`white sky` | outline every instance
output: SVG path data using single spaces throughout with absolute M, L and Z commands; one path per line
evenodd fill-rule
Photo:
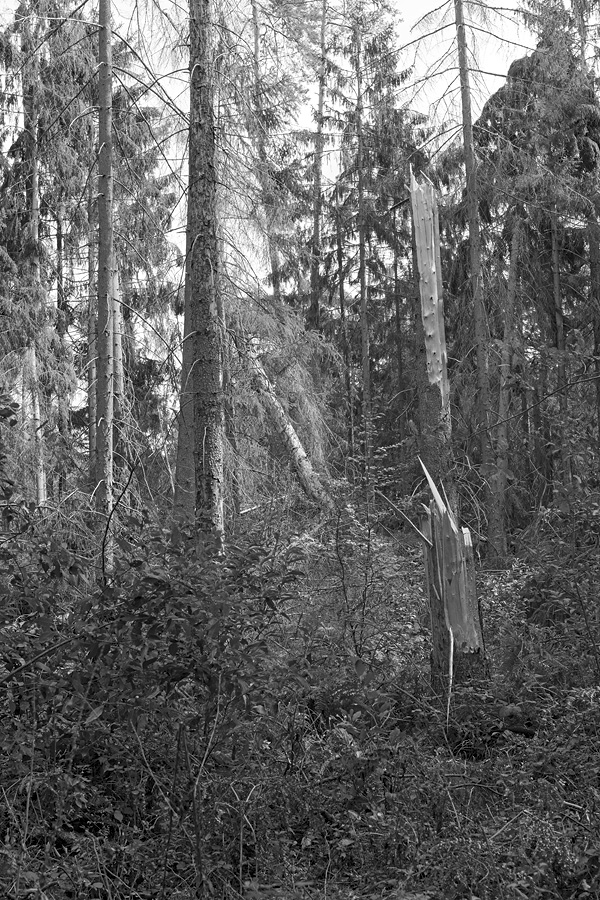
M 402 43 L 408 43 L 432 32 L 436 33 L 406 49 L 407 61 L 415 63 L 414 86 L 410 104 L 412 108 L 431 115 L 437 122 L 457 117 L 458 101 L 458 78 L 453 0 L 420 0 L 400 0 L 400 8 L 403 19 L 400 37 Z M 474 19 L 465 1 L 465 21 L 480 30 L 469 29 L 467 33 L 471 46 L 471 87 L 475 118 L 488 97 L 503 85 L 510 63 L 535 48 L 535 37 L 517 21 L 516 10 L 519 5 L 518 0 L 504 0 L 501 8 L 491 6 L 488 0 L 485 15 Z

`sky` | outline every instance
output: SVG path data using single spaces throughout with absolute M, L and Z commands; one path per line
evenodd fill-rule
M 458 117 L 458 72 L 457 68 L 453 0 L 420 0 L 400 0 L 400 10 L 403 20 L 399 30 L 401 45 L 416 42 L 406 48 L 407 61 L 415 66 L 410 104 L 415 110 L 428 114 L 438 123 Z M 476 26 L 468 30 L 471 54 L 471 86 L 475 118 L 486 101 L 504 83 L 508 69 L 512 61 L 525 55 L 535 48 L 535 37 L 518 22 L 516 10 L 519 5 L 518 0 L 503 0 L 503 7 L 489 7 L 485 15 L 474 19 L 467 6 L 465 10 L 465 22 Z

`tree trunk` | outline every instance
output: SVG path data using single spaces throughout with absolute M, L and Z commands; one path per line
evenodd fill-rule
M 125 428 L 125 383 L 123 345 L 123 336 L 124 328 L 122 298 L 117 265 L 115 260 L 113 266 L 113 278 L 111 295 L 112 303 L 113 331 L 113 362 L 114 367 L 113 390 L 113 446 L 115 471 L 118 468 L 122 480 L 127 456 Z M 125 478 L 129 477 L 125 473 Z
M 321 281 L 320 273 L 321 247 L 322 187 L 322 172 L 324 143 L 323 120 L 324 101 L 326 80 L 326 34 L 327 0 L 322 0 L 321 13 L 320 42 L 320 56 L 318 82 L 317 128 L 315 139 L 315 145 L 313 171 L 313 224 L 312 247 L 310 267 L 311 301 L 309 310 L 308 323 L 311 328 L 318 329 L 320 325 Z
M 398 396 L 401 400 L 404 387 L 403 356 L 401 320 L 400 294 L 399 283 L 399 255 L 397 243 L 397 229 L 396 224 L 397 210 L 394 208 L 393 215 L 394 241 L 394 261 L 393 266 L 394 288 L 394 313 L 395 335 L 396 362 L 397 376 L 397 390 Z M 398 438 L 398 442 L 401 443 L 403 439 L 404 424 L 401 417 L 399 417 Z
M 64 252 L 63 229 L 64 207 L 60 201 L 56 219 L 56 266 L 57 288 L 57 324 L 56 328 L 61 350 L 61 363 L 65 362 L 68 353 L 65 343 L 65 336 L 68 325 L 68 309 L 66 301 L 64 282 Z M 66 456 L 69 440 L 69 399 L 65 381 L 59 381 L 57 392 L 57 426 L 60 437 L 60 447 L 57 460 L 58 488 L 58 500 L 64 495 L 67 475 Z
M 97 346 L 98 350 L 97 369 L 97 473 L 98 481 L 96 495 L 97 508 L 104 518 L 107 528 L 113 512 L 113 403 L 114 381 L 113 354 L 113 305 L 112 300 L 114 253 L 113 220 L 112 95 L 112 32 L 110 0 L 99 0 L 99 97 L 98 212 L 98 327 Z M 111 542 L 103 548 L 107 551 L 104 559 L 111 565 Z
M 356 122 L 357 150 L 358 231 L 359 249 L 359 269 L 362 371 L 362 421 L 363 427 L 365 476 L 368 484 L 372 462 L 372 407 L 370 365 L 370 333 L 368 309 L 367 275 L 366 264 L 366 223 L 363 174 L 364 156 L 362 77 L 362 37 L 359 23 L 355 27 L 356 54 L 355 59 L 355 72 L 357 87 Z
M 341 215 L 339 203 L 339 185 L 336 185 L 336 243 L 340 310 L 340 319 L 344 364 L 344 373 L 346 392 L 346 399 L 348 410 L 348 455 L 352 460 L 355 454 L 354 399 L 352 387 L 352 358 L 348 330 L 345 296 L 344 260 L 341 220 Z
M 553 291 L 554 312 L 556 332 L 557 362 L 557 384 L 559 403 L 559 420 L 557 432 L 557 438 L 561 468 L 560 479 L 562 491 L 569 491 L 571 479 L 570 474 L 570 456 L 568 446 L 568 423 L 567 419 L 568 409 L 566 363 L 566 350 L 560 276 L 560 267 L 557 222 L 556 213 L 551 219 Z
M 193 344 L 192 383 L 194 394 L 194 456 L 196 479 L 196 525 L 199 538 L 214 540 L 217 549 L 222 548 L 224 537 L 223 489 L 223 415 L 221 326 L 217 306 L 217 292 L 219 261 L 217 234 L 217 208 L 216 141 L 214 115 L 214 66 L 210 0 L 192 0 L 190 7 L 190 117 L 188 202 L 191 208 L 188 224 L 191 231 L 189 268 L 192 340 Z
M 469 71 L 463 9 L 463 0 L 454 0 L 458 51 L 466 180 L 466 198 L 469 233 L 471 280 L 477 365 L 477 379 L 478 397 L 477 401 L 478 419 L 477 425 L 480 432 L 480 454 L 482 474 L 487 486 L 490 473 L 491 452 L 489 434 L 490 390 L 488 362 L 488 333 L 481 270 L 481 246 L 478 207 L 478 188 L 477 167 L 474 149 Z M 488 506 L 495 501 L 493 495 L 486 489 Z
M 453 684 L 463 684 L 475 680 L 486 680 L 489 676 L 489 667 L 485 653 L 483 634 L 476 584 L 474 559 L 470 531 L 466 528 L 459 529 L 451 513 L 435 490 L 432 481 L 428 479 L 434 493 L 427 518 L 422 522 L 422 531 L 431 543 L 425 546 L 425 573 L 426 591 L 430 601 L 432 650 L 431 655 L 431 685 L 439 696 L 448 701 Z
M 194 461 L 194 400 L 192 366 L 194 358 L 194 349 L 192 323 L 191 288 L 192 208 L 188 202 L 187 217 L 185 282 L 181 380 L 181 387 L 179 401 L 177 451 L 173 515 L 176 522 L 183 525 L 192 526 L 195 518 L 195 499 L 196 485 Z
M 40 214 L 39 179 L 38 113 L 36 103 L 37 84 L 33 83 L 25 92 L 23 108 L 24 114 L 24 129 L 27 136 L 27 150 L 29 169 L 27 184 L 27 194 L 30 230 L 32 249 L 30 257 L 31 275 L 34 287 L 33 310 L 37 333 L 40 327 L 45 328 L 44 294 L 41 282 L 41 271 L 39 245 L 39 218 Z M 37 353 L 35 335 L 31 340 L 27 352 L 28 360 L 29 388 L 31 396 L 32 419 L 31 423 L 34 460 L 36 505 L 41 506 L 47 502 L 47 491 L 41 414 L 40 391 L 37 370 Z M 22 49 L 25 56 L 34 53 L 28 22 L 25 22 L 22 40 Z
M 42 436 L 42 421 L 41 417 L 39 383 L 37 371 L 37 357 L 35 345 L 31 344 L 28 350 L 28 370 L 32 409 L 31 421 L 35 466 L 36 506 L 43 506 L 47 501 L 47 491 L 43 441 Z
M 220 284 L 217 293 L 217 310 L 222 332 L 221 337 L 223 352 L 223 386 L 224 408 L 224 427 L 225 437 L 230 449 L 230 461 L 229 470 L 232 514 L 232 531 L 234 531 L 241 512 L 241 488 L 242 480 L 240 466 L 240 456 L 237 437 L 236 425 L 235 385 L 232 375 L 232 344 L 227 331 L 227 323 L 222 288 Z M 221 248 L 224 243 L 221 239 Z
M 411 194 L 413 217 L 414 270 L 418 277 L 418 284 L 421 301 L 416 334 L 423 336 L 418 347 L 419 434 L 421 455 L 427 469 L 436 481 L 442 482 L 448 496 L 452 513 L 457 514 L 457 495 L 453 471 L 454 464 L 451 443 L 450 387 L 448 383 L 439 236 L 439 228 L 435 199 L 431 184 L 418 185 L 415 179 L 411 176 Z
M 588 233 L 590 264 L 591 286 L 592 309 L 594 336 L 594 356 L 595 388 L 597 437 L 597 451 L 600 457 L 600 225 L 595 221 L 588 224 Z
M 269 415 L 281 440 L 288 454 L 291 464 L 304 491 L 309 498 L 323 509 L 330 510 L 333 504 L 312 465 L 294 427 L 277 396 L 273 387 L 255 351 L 250 348 L 247 355 L 250 366 L 253 385 L 262 398 Z
M 504 330 L 499 375 L 498 421 L 496 428 L 496 470 L 491 481 L 491 489 L 495 496 L 495 502 L 491 504 L 488 531 L 488 542 L 490 557 L 496 559 L 503 559 L 507 553 L 506 512 L 506 495 L 509 465 L 509 426 L 511 359 L 514 335 L 514 311 L 516 295 L 518 259 L 520 243 L 520 221 L 515 217 L 513 227 L 508 284 L 504 309 Z
M 251 0 L 253 25 L 254 55 L 253 61 L 254 71 L 254 109 L 256 121 L 256 143 L 258 158 L 258 179 L 261 191 L 261 197 L 265 218 L 265 234 L 270 264 L 274 299 L 278 304 L 281 299 L 281 277 L 279 257 L 274 232 L 274 221 L 277 213 L 272 180 L 270 174 L 270 163 L 266 149 L 264 115 L 262 99 L 260 69 L 260 24 L 257 0 Z
M 96 317 L 97 301 L 97 287 L 95 283 L 96 274 L 95 259 L 95 242 L 96 236 L 94 224 L 94 179 L 90 177 L 88 188 L 88 199 L 87 203 L 88 219 L 88 299 L 87 322 L 87 367 L 88 421 L 88 475 L 90 490 L 94 494 L 99 480 L 97 470 L 97 321 Z M 91 143 L 94 147 L 93 133 Z
M 552 445 L 552 437 L 549 420 L 544 410 L 544 402 L 548 394 L 548 368 L 545 359 L 541 358 L 539 364 L 539 373 L 532 406 L 532 415 L 535 433 L 536 461 L 535 467 L 540 480 L 537 502 L 541 505 L 549 505 L 552 500 L 554 475 L 552 455 L 549 451 Z

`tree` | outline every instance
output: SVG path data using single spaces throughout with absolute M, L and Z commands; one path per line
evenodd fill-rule
M 214 114 L 214 78 L 212 3 L 208 0 L 192 0 L 190 7 L 190 104 L 188 207 L 189 251 L 190 261 L 185 273 L 190 285 L 187 298 L 191 308 L 192 342 L 193 346 L 192 377 L 194 396 L 194 455 L 196 486 L 196 524 L 199 539 L 215 539 L 218 546 L 222 545 L 224 537 L 223 496 L 223 441 L 224 413 L 222 383 L 221 325 L 219 321 L 216 296 L 218 277 L 216 138 Z
M 99 13 L 99 88 L 98 93 L 99 115 L 98 138 L 99 143 L 98 164 L 98 310 L 97 413 L 96 445 L 97 459 L 97 475 L 96 502 L 108 530 L 113 511 L 113 466 L 114 462 L 113 425 L 114 403 L 114 305 L 113 300 L 114 278 L 113 189 L 112 85 L 112 29 L 110 0 L 100 0 Z M 107 562 L 111 563 L 110 551 Z

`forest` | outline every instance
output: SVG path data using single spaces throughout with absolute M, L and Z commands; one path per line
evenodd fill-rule
M 14 0 L 0 18 L 0 895 L 17 900 L 600 900 L 600 8 L 595 0 L 527 0 L 513 11 L 474 0 L 450 0 L 403 31 L 401 5 L 387 0 L 145 0 Z M 508 48 L 506 72 L 480 49 L 492 35 Z M 509 21 L 520 24 L 519 39 L 503 39 Z M 421 89 L 437 97 L 422 110 Z

